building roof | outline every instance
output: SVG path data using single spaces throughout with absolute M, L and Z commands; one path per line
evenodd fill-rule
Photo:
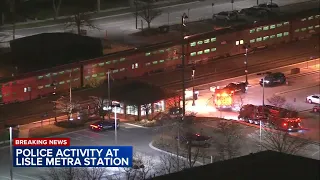
M 228 160 L 188 169 L 179 172 L 157 177 L 153 178 L 153 180 L 174 180 L 178 179 L 189 180 L 212 180 L 216 179 L 221 180 L 235 180 L 233 179 L 242 180 L 264 180 L 262 179 L 271 180 L 269 179 L 298 180 L 304 179 L 313 180 L 319 180 L 319 170 L 320 165 L 318 160 L 311 159 L 303 157 L 297 156 L 271 151 L 264 151 Z

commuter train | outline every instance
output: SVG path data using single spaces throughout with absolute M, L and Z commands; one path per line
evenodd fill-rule
M 139 48 L 135 48 L 110 54 L 97 58 L 44 70 L 25 74 L 7 79 L 0 80 L 0 103 L 7 103 L 24 101 L 34 99 L 54 93 L 63 92 L 68 89 L 71 83 L 72 88 L 78 88 L 87 86 L 90 82 L 101 79 L 107 78 L 108 72 L 111 73 L 113 78 L 118 79 L 140 76 L 154 72 L 163 71 L 167 69 L 173 69 L 181 64 L 182 51 L 182 41 L 176 41 L 157 44 Z M 185 59 L 186 64 L 195 63 L 205 63 L 213 60 L 217 58 L 232 56 L 245 53 L 246 49 L 252 50 L 257 48 L 295 41 L 319 34 L 320 13 L 311 13 L 298 17 L 282 17 L 281 19 L 263 22 L 259 22 L 248 25 L 222 29 L 200 34 L 187 36 L 183 42 L 184 45 Z

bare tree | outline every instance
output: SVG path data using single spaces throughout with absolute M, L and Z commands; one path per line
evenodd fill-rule
M 67 114 L 68 120 L 70 120 L 72 113 L 76 112 L 79 108 L 79 102 L 77 101 L 72 100 L 71 103 L 69 97 L 61 96 L 56 102 L 55 100 L 56 105 L 56 109 L 61 112 Z
M 87 82 L 89 87 L 96 88 L 101 86 L 105 81 L 105 79 L 101 78 L 90 78 Z
M 214 129 L 214 131 L 217 135 L 213 138 L 213 145 L 216 150 L 217 150 L 220 160 L 225 160 L 230 159 L 236 157 L 241 154 L 239 150 L 241 146 L 241 142 L 243 138 L 241 134 L 241 127 L 237 124 L 232 122 L 220 121 L 216 129 Z
M 276 95 L 274 95 L 266 100 L 272 105 L 277 107 L 281 107 L 280 108 L 284 106 L 286 102 L 286 101 L 285 97 Z
M 141 105 L 141 107 L 145 112 L 146 119 L 149 120 L 149 112 L 151 109 L 152 108 L 152 104 L 148 103 L 150 104 L 145 104 Z
M 83 34 L 82 31 L 83 29 L 81 28 L 87 27 L 91 29 L 100 29 L 96 26 L 95 26 L 90 18 L 91 18 L 90 14 L 85 12 L 77 12 L 70 18 L 69 22 L 66 23 L 65 28 L 69 28 L 73 29 L 75 28 L 77 29 L 77 33 L 78 35 L 82 35 Z
M 254 142 L 256 143 L 263 148 L 267 150 L 271 150 L 289 154 L 296 154 L 305 149 L 308 144 L 307 140 L 298 137 L 294 137 L 289 134 L 289 132 L 285 131 L 279 131 L 275 130 L 271 127 L 267 128 L 262 129 L 261 139 L 261 144 L 260 141 L 259 136 L 260 136 L 259 132 L 255 133 L 253 137 L 254 138 Z
M 105 119 L 105 115 L 112 112 L 110 111 L 112 110 L 105 110 L 104 107 L 108 107 L 108 100 L 102 97 L 92 96 L 89 97 L 92 102 L 93 102 L 95 109 L 96 109 L 95 114 L 99 115 L 103 120 Z
M 138 15 L 146 21 L 148 25 L 148 29 L 150 29 L 151 26 L 150 25 L 153 20 L 157 17 L 161 15 L 162 12 L 160 10 L 154 9 L 153 2 L 152 0 L 147 0 L 143 2 L 141 2 L 141 9 L 138 11 Z
M 55 14 L 54 15 L 54 20 L 56 20 L 59 16 L 60 9 L 62 1 L 63 0 L 52 0 L 52 7 L 53 9 Z

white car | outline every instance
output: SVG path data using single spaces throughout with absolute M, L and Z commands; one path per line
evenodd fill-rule
M 314 94 L 312 95 L 311 95 L 306 98 L 306 102 L 311 103 L 309 104 L 313 103 L 320 104 L 320 94 Z

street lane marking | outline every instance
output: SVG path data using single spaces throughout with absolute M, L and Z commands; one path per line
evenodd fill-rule
M 33 177 L 23 175 L 16 173 L 13 174 L 16 175 L 26 178 L 34 180 L 39 180 Z
M 320 152 L 318 151 L 316 151 L 316 152 L 311 155 L 314 156 Z

